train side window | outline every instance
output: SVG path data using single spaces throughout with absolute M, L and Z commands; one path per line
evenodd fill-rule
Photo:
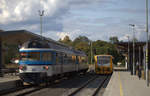
M 43 52 L 42 55 L 42 61 L 51 61 L 52 59 L 52 54 L 49 52 Z
M 56 63 L 58 64 L 62 64 L 63 62 L 63 57 L 61 56 L 64 56 L 60 53 L 56 53 Z
M 68 58 L 66 53 L 64 56 L 64 64 L 67 64 L 68 62 Z

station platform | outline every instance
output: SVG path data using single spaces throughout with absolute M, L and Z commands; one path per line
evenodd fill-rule
M 126 71 L 114 71 L 114 73 L 113 73 L 109 83 L 108 84 L 103 95 L 104 96 L 150 96 L 150 87 L 147 87 L 146 82 L 145 80 L 141 79 L 139 80 L 138 76 L 134 75 L 136 76 L 130 75 L 130 72 Z
M 7 89 L 14 88 L 16 85 L 16 83 L 19 79 L 20 80 L 18 76 L 12 75 L 4 75 L 4 77 L 0 77 L 0 91 Z
M 0 83 L 6 82 L 10 81 L 19 80 L 19 77 L 14 75 L 4 75 L 4 77 L 0 77 Z

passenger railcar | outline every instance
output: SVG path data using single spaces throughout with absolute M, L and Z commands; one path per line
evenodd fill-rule
M 49 82 L 59 75 L 76 72 L 82 71 L 86 71 L 88 69 L 87 60 L 87 56 L 83 52 L 75 50 L 74 49 L 59 43 L 55 42 L 51 42 L 43 40 L 39 40 L 33 39 L 35 40 L 31 40 L 23 44 L 19 51 L 20 53 L 19 69 L 20 77 L 24 83 L 25 82 L 32 84 L 39 84 L 43 82 Z
M 114 58 L 110 55 L 95 55 L 95 70 L 96 74 L 111 74 L 113 71 L 113 67 L 112 58 Z

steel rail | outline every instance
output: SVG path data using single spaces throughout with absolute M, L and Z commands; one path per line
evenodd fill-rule
M 79 88 L 74 91 L 67 96 L 74 96 L 84 88 L 93 81 L 97 79 L 95 78 L 98 78 L 98 76 L 97 76 L 93 77 L 93 78 L 89 80 L 85 83 Z M 103 80 L 98 86 L 98 87 L 94 92 L 92 95 L 92 96 L 96 96 L 99 91 L 108 79 L 110 76 L 106 76 Z
M 67 96 L 73 96 L 86 86 L 91 82 L 95 80 L 97 77 L 96 75 L 95 77 L 94 77 L 86 82 L 82 85 L 81 86 L 81 87 L 77 89 Z
M 95 91 L 92 96 L 96 96 L 99 91 L 105 83 L 109 78 L 111 76 L 106 76 L 104 80 L 103 79 L 102 83 L 100 83 L 98 87 Z

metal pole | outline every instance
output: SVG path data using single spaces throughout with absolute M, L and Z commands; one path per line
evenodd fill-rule
M 3 64 L 2 59 L 3 61 L 2 56 L 2 41 L 0 39 L 0 77 L 3 77 L 2 66 L 2 62 Z
M 41 27 L 40 25 L 41 28 L 39 29 L 41 29 L 40 34 L 42 39 L 43 39 L 42 36 L 42 17 L 44 14 L 44 10 L 40 11 L 39 9 L 40 22 Z
M 149 38 L 148 33 L 148 0 L 146 0 L 146 29 L 147 35 L 146 48 L 146 76 L 147 86 L 149 86 L 149 75 L 148 62 L 148 36 Z
M 129 40 L 129 36 L 127 36 L 128 38 L 128 71 L 130 68 L 129 69 L 130 63 L 129 65 L 130 62 L 130 51 L 129 47 L 130 49 Z
M 134 24 L 130 24 L 128 25 L 132 26 L 133 30 L 133 75 L 137 74 L 135 72 L 135 32 L 134 27 L 135 25 Z
M 40 30 L 41 28 L 40 34 L 42 37 L 42 16 L 40 16 L 40 24 L 41 25 L 40 28 L 41 26 Z
M 92 40 L 91 43 L 91 65 L 92 63 L 92 56 L 93 58 L 92 54 L 93 56 L 92 49 Z
M 141 67 L 141 49 L 139 45 L 139 67 Z
M 135 72 L 135 35 L 134 24 L 133 27 L 133 75 L 137 74 Z
M 143 47 L 143 52 L 144 56 L 143 60 L 144 66 L 144 80 L 146 80 L 146 49 L 147 48 Z

